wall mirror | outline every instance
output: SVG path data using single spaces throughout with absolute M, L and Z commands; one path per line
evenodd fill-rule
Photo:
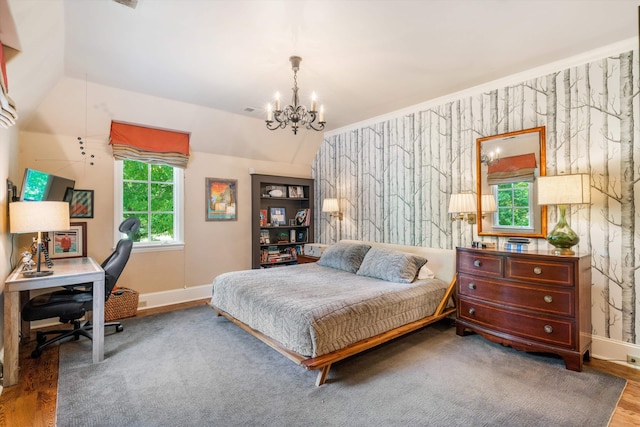
M 546 144 L 545 126 L 476 139 L 476 170 L 478 230 L 478 236 L 510 236 L 537 238 L 545 238 L 547 233 L 546 206 L 537 205 L 537 192 L 536 177 L 546 175 L 545 142 Z

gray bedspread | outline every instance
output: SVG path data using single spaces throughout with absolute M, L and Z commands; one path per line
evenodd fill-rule
M 395 283 L 362 276 L 332 268 L 311 263 L 267 269 L 239 271 L 221 274 L 214 279 L 213 288 L 212 306 L 227 313 L 256 330 L 277 341 L 285 347 L 304 356 L 315 357 L 340 349 L 359 341 L 433 314 L 443 297 L 448 284 L 438 279 L 417 280 L 412 283 Z

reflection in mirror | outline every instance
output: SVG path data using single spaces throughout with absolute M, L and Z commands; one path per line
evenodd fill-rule
M 478 235 L 497 236 L 546 237 L 546 207 L 537 205 L 537 194 L 536 177 L 546 175 L 545 139 L 545 127 L 534 128 L 476 139 L 476 159 L 478 206 Z

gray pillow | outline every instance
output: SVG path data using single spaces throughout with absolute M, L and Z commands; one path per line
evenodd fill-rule
M 339 243 L 329 246 L 323 253 L 321 257 L 317 262 L 318 265 L 339 269 L 352 273 L 356 273 L 371 246 L 364 244 L 347 243 L 339 242 Z
M 413 282 L 420 268 L 427 262 L 426 258 L 420 256 L 387 249 L 376 248 L 374 247 L 368 251 L 357 273 L 359 275 L 372 277 L 392 282 L 409 283 Z

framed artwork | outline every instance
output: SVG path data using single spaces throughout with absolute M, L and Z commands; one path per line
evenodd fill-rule
M 205 221 L 220 221 L 237 220 L 237 180 L 213 178 L 205 178 Z
M 286 225 L 286 211 L 284 207 L 270 207 L 270 224 L 273 226 L 281 226 Z
M 291 198 L 304 198 L 304 191 L 303 186 L 288 186 L 288 193 L 289 191 L 288 197 Z
M 260 237 L 260 244 L 270 244 L 270 235 L 269 230 L 261 230 Z
M 299 209 L 296 214 L 295 219 L 295 224 L 299 226 L 307 226 L 309 225 L 310 215 L 310 209 Z
M 70 218 L 94 218 L 94 190 L 86 190 L 74 189 L 70 204 Z
M 53 231 L 48 233 L 48 250 L 50 258 L 66 258 L 87 257 L 87 222 L 70 222 L 70 230 Z

